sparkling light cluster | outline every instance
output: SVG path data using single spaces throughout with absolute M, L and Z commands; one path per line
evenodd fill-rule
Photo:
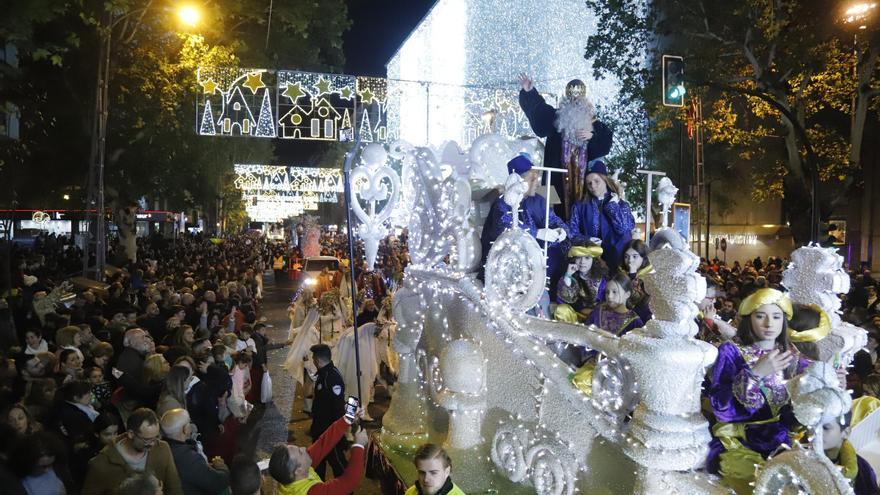
M 593 100 L 612 107 L 617 95 L 617 81 L 610 78 L 599 80 L 593 78 L 590 62 L 584 58 L 584 43 L 594 31 L 595 18 L 583 2 L 561 0 L 508 2 L 503 0 L 440 0 L 399 49 L 387 66 L 391 92 L 389 106 L 390 122 L 402 124 L 399 137 L 417 144 L 438 144 L 446 140 L 455 140 L 468 145 L 479 135 L 489 131 L 486 122 L 493 120 L 486 113 L 496 111 L 495 130 L 511 137 L 531 133 L 519 109 L 517 76 L 522 72 L 530 75 L 539 91 L 561 95 L 568 80 L 579 78 L 586 82 Z
M 248 215 L 253 221 L 276 222 L 292 216 L 299 216 L 305 211 L 317 211 L 319 203 L 337 203 L 340 195 L 343 191 L 342 173 L 340 169 L 244 164 L 235 164 L 234 169 L 236 176 L 233 183 L 236 188 L 242 191 L 242 195 Z
M 291 70 L 243 69 L 223 67 L 199 67 L 196 79 L 200 87 L 196 104 L 196 130 L 202 136 L 241 136 L 305 140 L 340 141 L 353 141 L 357 129 L 361 134 L 362 142 L 385 142 L 388 138 L 386 109 L 388 92 L 387 80 L 380 78 L 306 72 Z
M 543 254 L 530 234 L 515 229 L 505 233 L 493 244 L 488 257 L 485 288 L 474 278 L 473 267 L 455 262 L 460 252 L 477 242 L 470 226 L 459 221 L 476 209 L 470 200 L 471 187 L 492 182 L 492 168 L 512 151 L 492 135 L 477 149 L 465 154 L 450 143 L 437 150 L 394 144 L 391 154 L 403 162 L 403 202 L 406 206 L 412 263 L 406 270 L 403 289 L 395 295 L 395 318 L 399 326 L 395 341 L 401 364 L 400 381 L 384 423 L 383 442 L 402 452 L 411 452 L 434 430 L 428 426 L 447 420 L 447 443 L 456 468 L 456 482 L 466 490 L 492 488 L 499 478 L 530 485 L 540 494 L 574 493 L 584 486 L 578 476 L 596 468 L 596 459 L 615 451 L 633 472 L 616 472 L 615 493 L 649 493 L 647 480 L 665 479 L 664 486 L 694 488 L 683 492 L 713 493 L 711 478 L 679 474 L 698 465 L 705 457 L 710 432 L 699 411 L 700 385 L 707 365 L 715 359 L 715 347 L 692 339 L 693 305 L 705 292 L 705 283 L 695 272 L 694 256 L 682 244 L 661 247 L 651 259 L 659 272 L 648 289 L 664 321 L 652 320 L 651 328 L 619 337 L 598 328 L 539 319 L 524 314 L 540 297 L 544 284 Z M 598 368 L 591 397 L 571 385 L 568 369 L 547 347 L 558 340 L 595 349 L 608 356 Z M 454 353 L 460 360 L 443 360 L 453 346 L 464 346 Z M 602 441 L 615 444 L 615 449 L 602 448 Z M 631 484 L 639 477 L 641 492 Z M 487 473 L 494 473 L 496 480 L 486 480 Z

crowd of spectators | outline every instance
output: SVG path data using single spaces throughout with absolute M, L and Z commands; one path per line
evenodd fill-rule
M 255 412 L 262 408 L 261 384 L 271 343 L 260 315 L 265 240 L 250 234 L 214 240 L 198 235 L 169 240 L 156 237 L 138 240 L 137 262 L 120 264 L 121 268 L 109 270 L 104 284 L 91 283 L 72 277 L 81 267 L 81 252 L 67 237 L 41 236 L 30 249 L 13 249 L 10 282 L 0 298 L 0 469 L 4 493 L 55 494 L 149 493 L 149 486 L 162 486 L 165 494 L 223 493 L 230 488 L 230 466 L 239 466 L 242 473 L 253 468 Z M 121 246 L 114 243 L 107 257 L 112 261 L 123 259 Z

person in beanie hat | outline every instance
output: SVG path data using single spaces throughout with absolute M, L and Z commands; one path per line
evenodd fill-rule
M 594 238 L 600 238 L 603 251 L 602 258 L 606 263 L 611 273 L 615 272 L 621 264 L 624 248 L 632 238 L 632 231 L 635 225 L 631 209 L 628 203 L 620 198 L 618 184 L 608 177 L 605 163 L 601 160 L 595 160 L 589 164 L 589 172 L 586 176 L 584 196 L 574 204 L 571 212 L 570 227 L 572 242 L 580 242 Z
M 536 193 L 540 183 L 540 175 L 533 168 L 532 160 L 525 154 L 519 154 L 507 163 L 509 174 L 503 195 L 495 200 L 488 215 L 481 234 L 482 260 L 481 258 L 479 279 L 484 279 L 484 266 L 493 242 L 506 230 L 514 226 L 514 212 L 517 211 L 517 219 L 516 226 L 529 231 L 531 235 L 544 242 L 549 242 L 552 249 L 568 238 L 567 224 L 551 211 L 549 221 L 549 228 L 545 228 L 546 199 Z M 548 251 L 548 259 L 558 258 L 560 256 L 551 256 Z M 555 270 L 555 264 L 550 264 Z

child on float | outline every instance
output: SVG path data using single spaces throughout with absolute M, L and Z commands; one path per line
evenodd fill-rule
M 644 323 L 635 312 L 627 307 L 627 302 L 632 294 L 632 286 L 628 275 L 620 271 L 606 284 L 605 301 L 590 314 L 585 323 L 589 325 L 595 325 L 601 329 L 616 335 L 621 336 L 634 329 L 642 327 Z M 586 394 L 591 395 L 593 369 L 595 369 L 597 352 L 582 350 L 583 358 L 580 367 L 571 377 L 573 385 Z
M 629 307 L 635 311 L 645 323 L 653 317 L 649 307 L 649 297 L 644 288 L 643 277 L 654 270 L 647 256 L 648 248 L 645 242 L 640 239 L 631 239 L 624 247 L 621 270 L 629 276 L 633 287 L 632 294 L 628 303 Z
M 413 461 L 418 474 L 418 480 L 406 491 L 404 495 L 465 495 L 463 491 L 454 484 L 451 479 L 451 460 L 446 451 L 436 444 L 428 443 L 421 446 L 416 453 Z
M 554 312 L 554 319 L 573 323 L 583 322 L 598 304 L 604 300 L 606 285 L 607 268 L 601 258 L 603 251 L 602 247 L 595 243 L 588 241 L 571 247 L 567 254 L 567 269 L 565 273 L 559 280 L 556 288 L 557 306 Z
M 784 293 L 774 289 L 764 288 L 756 291 L 742 301 L 739 311 L 741 321 L 734 339 L 719 346 L 717 359 L 710 373 L 707 393 L 711 410 L 717 423 L 712 427 L 713 438 L 710 443 L 706 466 L 708 472 L 721 475 L 723 482 L 740 494 L 753 492 L 749 484 L 755 480 L 755 466 L 763 464 L 766 459 L 783 445 L 791 445 L 791 433 L 798 425 L 793 414 L 785 381 L 802 372 L 811 363 L 802 357 L 790 342 L 787 323 L 793 313 L 791 301 Z
M 876 401 L 874 398 L 864 397 L 853 402 L 852 411 L 846 414 L 842 419 L 836 418 L 823 425 L 823 447 L 825 455 L 836 465 L 841 468 L 843 474 L 850 482 L 856 495 L 875 495 L 880 494 L 875 473 L 872 467 L 865 459 L 858 455 L 853 445 L 849 442 L 848 437 L 851 432 L 851 422 L 862 406 L 870 406 L 865 402 L 859 402 L 865 399 Z

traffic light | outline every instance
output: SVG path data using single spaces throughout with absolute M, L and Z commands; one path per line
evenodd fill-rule
M 683 107 L 685 101 L 686 89 L 684 83 L 684 65 L 683 58 L 679 56 L 663 55 L 662 60 L 663 106 Z

